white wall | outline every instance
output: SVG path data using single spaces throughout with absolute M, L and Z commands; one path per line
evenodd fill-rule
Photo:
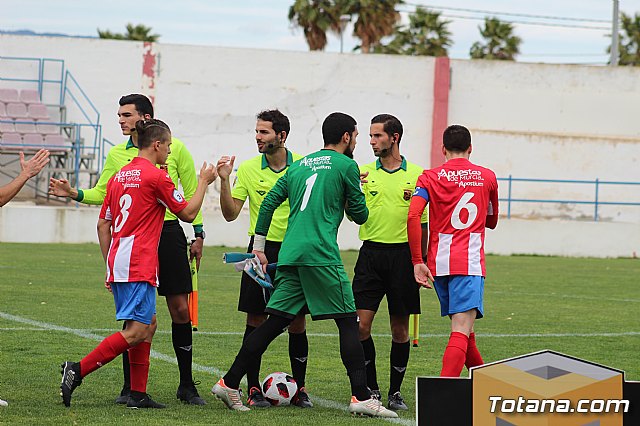
M 321 147 L 320 125 L 326 114 L 338 110 L 355 116 L 361 135 L 355 159 L 362 163 L 374 160 L 368 145 L 368 122 L 372 116 L 383 111 L 397 115 L 406 127 L 401 147 L 406 158 L 424 167 L 429 166 L 434 58 L 279 51 L 155 44 L 156 74 L 153 82 L 157 117 L 167 121 L 176 136 L 187 144 L 197 163 L 216 160 L 221 154 L 236 154 L 239 162 L 256 155 L 254 136 L 255 114 L 265 108 L 279 107 L 291 118 L 292 126 L 288 147 L 303 154 Z M 472 160 L 494 169 L 499 177 L 602 180 L 640 182 L 640 123 L 637 102 L 640 97 L 640 69 L 625 67 L 616 68 L 452 60 L 449 122 L 467 125 L 475 138 Z M 71 71 L 101 113 L 104 136 L 116 143 L 123 139 L 116 121 L 117 101 L 121 95 L 140 91 L 149 84 L 142 76 L 143 43 L 121 41 L 0 35 L 0 56 L 64 58 L 66 68 Z M 513 204 L 512 215 L 518 218 L 589 219 L 593 214 L 593 205 Z M 569 198 L 591 201 L 594 195 L 593 185 L 563 185 L 515 184 L 513 196 L 521 198 Z M 204 205 L 207 231 L 220 230 L 220 243 L 245 245 L 245 223 L 226 224 L 219 215 L 217 194 L 213 190 Z M 602 222 L 640 223 L 640 207 L 601 207 Z M 601 201 L 640 201 L 640 186 L 600 187 Z M 12 230 L 23 227 L 5 223 L 23 218 L 5 213 L 0 241 L 13 241 Z M 554 228 L 548 222 L 512 221 L 529 230 L 534 222 L 552 234 Z M 625 241 L 619 240 L 620 248 L 605 255 L 622 255 L 629 252 Z M 345 247 L 357 245 L 350 236 L 340 237 Z M 583 223 L 586 229 L 605 229 L 599 224 Z M 506 196 L 506 184 L 501 182 L 501 197 Z M 79 121 L 78 112 L 71 110 L 72 118 Z M 548 254 L 558 252 L 549 243 Z M 0 61 L 0 74 L 8 69 Z M 618 238 L 615 232 L 605 238 Z M 340 234 L 349 235 L 349 227 Z

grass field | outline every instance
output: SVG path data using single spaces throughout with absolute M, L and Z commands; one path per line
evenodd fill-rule
M 223 424 L 262 425 L 272 422 L 301 425 L 389 424 L 388 420 L 354 419 L 345 411 L 350 396 L 348 381 L 339 356 L 337 331 L 332 321 L 308 322 L 310 348 L 307 387 L 316 407 L 311 410 L 287 407 L 244 413 L 230 412 L 208 392 L 211 386 L 232 362 L 240 345 L 244 328 L 244 315 L 236 311 L 239 277 L 232 267 L 221 263 L 221 253 L 236 250 L 206 246 L 200 277 L 200 330 L 194 334 L 195 379 L 202 382 L 198 389 L 209 404 L 203 407 L 184 406 L 175 399 L 178 375 L 170 339 L 170 319 L 162 298 L 158 299 L 158 332 L 154 341 L 148 390 L 156 400 L 169 404 L 166 410 L 128 410 L 112 403 L 121 386 L 121 364 L 119 359 L 88 376 L 74 394 L 71 410 L 64 407 L 59 396 L 59 364 L 65 360 L 78 360 L 93 348 L 101 338 L 119 329 L 114 319 L 113 298 L 103 287 L 103 263 L 97 245 L 45 244 L 4 244 L 0 245 L 0 398 L 9 401 L 9 407 L 0 408 L 0 424 L 35 424 L 42 425 L 75 424 Z M 640 261 L 633 259 L 583 259 L 519 256 L 510 257 L 488 256 L 487 261 L 488 276 L 485 288 L 485 317 L 476 326 L 478 344 L 486 363 L 545 349 L 549 349 L 627 371 L 626 380 L 640 380 L 640 321 L 637 316 L 640 305 Z M 408 405 L 414 409 L 414 380 L 416 376 L 438 375 L 443 351 L 449 331 L 449 321 L 439 317 L 439 309 L 434 292 L 423 290 L 420 348 L 412 348 L 410 362 L 403 389 Z M 380 384 L 385 396 L 388 383 L 388 355 L 390 339 L 386 309 L 383 305 L 374 326 Z M 289 371 L 286 337 L 278 337 L 263 358 L 262 376 L 274 371 Z M 346 269 L 351 273 L 357 252 L 343 252 Z M 415 412 L 400 412 L 400 424 L 413 424 Z

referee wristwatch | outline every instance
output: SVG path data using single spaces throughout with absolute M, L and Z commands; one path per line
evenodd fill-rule
M 204 240 L 206 238 L 206 234 L 204 230 L 203 230 L 199 232 L 195 232 L 194 235 L 197 238 L 202 238 Z

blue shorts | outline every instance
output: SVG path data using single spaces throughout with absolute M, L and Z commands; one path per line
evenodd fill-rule
M 441 305 L 441 315 L 445 316 L 477 309 L 477 314 L 476 318 L 479 319 L 483 317 L 483 305 L 484 277 L 480 276 L 454 275 L 449 276 L 441 276 L 435 277 L 434 286 Z
M 132 320 L 149 325 L 152 321 L 152 317 L 156 312 L 156 288 L 146 282 L 118 282 L 110 284 L 114 298 L 116 309 L 116 320 Z

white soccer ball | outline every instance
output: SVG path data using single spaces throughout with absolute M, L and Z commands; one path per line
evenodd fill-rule
M 296 394 L 298 390 L 297 384 L 293 377 L 286 373 L 282 372 L 276 372 L 267 376 L 262 383 L 262 389 L 264 397 L 274 406 L 284 406 L 289 405 Z

